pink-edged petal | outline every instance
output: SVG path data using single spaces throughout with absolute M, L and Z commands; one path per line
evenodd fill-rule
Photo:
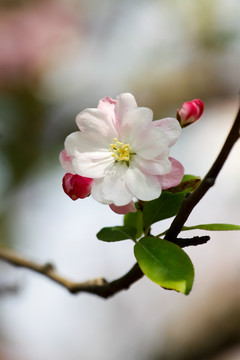
M 181 181 L 183 177 L 184 173 L 184 168 L 182 164 L 175 159 L 173 158 L 169 158 L 170 162 L 171 160 L 172 167 L 171 172 L 167 174 L 162 176 L 157 176 L 161 184 L 161 186 L 163 190 L 168 189 L 168 188 L 177 186 Z
M 115 100 L 110 97 L 106 97 L 106 98 L 101 99 L 98 104 L 98 109 L 102 110 L 106 115 L 107 113 L 108 118 L 111 123 L 115 125 L 116 121 L 116 117 L 115 110 L 116 100 Z
M 117 136 L 116 130 L 114 126 L 115 122 L 115 118 L 113 118 L 113 112 L 112 110 L 108 112 L 107 112 L 102 109 L 89 108 L 84 110 L 78 114 L 76 118 L 76 122 L 79 128 L 82 132 L 91 132 L 98 133 L 104 137 L 107 138 L 113 138 Z
M 119 130 L 121 137 L 121 141 L 125 142 L 129 142 L 133 144 L 134 144 L 136 135 L 142 132 L 145 132 L 150 129 L 151 124 L 153 119 L 153 113 L 151 109 L 142 107 L 138 107 L 136 108 L 130 109 L 124 116 L 120 125 L 120 129 Z
M 159 127 L 164 133 L 167 137 L 169 141 L 169 147 L 173 146 L 179 137 L 181 133 L 181 127 L 179 123 L 176 119 L 172 118 L 164 118 L 164 119 L 153 121 L 153 123 L 152 123 L 154 127 Z
M 104 177 L 107 170 L 114 162 L 114 160 L 110 153 L 97 152 L 95 153 L 76 153 L 74 158 L 73 159 L 72 163 L 75 173 L 76 173 L 82 176 L 91 178 L 95 179 Z
M 118 214 L 126 214 L 130 212 L 135 212 L 137 211 L 135 205 L 135 204 L 132 200 L 130 203 L 124 206 L 117 206 L 113 204 L 111 204 L 108 206 L 112 209 L 111 210 Z
M 111 204 L 111 200 L 108 200 L 104 198 L 102 190 L 103 180 L 103 178 L 99 179 L 94 179 L 92 183 L 91 194 L 94 199 L 99 202 L 103 204 L 107 204 L 109 205 Z
M 102 191 L 104 198 L 108 199 L 117 206 L 123 206 L 127 204 L 132 200 L 133 194 L 129 190 L 126 184 L 125 177 L 126 172 L 128 168 L 126 163 L 117 163 L 112 166 L 105 174 L 103 181 Z
M 125 115 L 129 110 L 137 107 L 137 104 L 135 99 L 133 95 L 129 93 L 124 93 L 118 96 L 117 96 L 116 100 L 115 113 L 120 124 L 123 119 Z
M 145 201 L 149 201 L 159 197 L 161 193 L 161 186 L 156 176 L 151 175 L 147 174 L 144 174 L 138 167 L 131 163 L 130 166 L 127 171 L 126 176 L 126 183 L 128 187 L 135 197 L 141 200 Z
M 74 170 L 72 164 L 72 159 L 67 153 L 65 149 L 63 150 L 62 150 L 59 156 L 59 159 L 62 166 L 64 170 L 68 173 L 74 174 Z
M 136 134 L 134 144 L 130 143 L 132 147 L 134 152 L 143 158 L 147 160 L 149 160 L 153 159 L 158 156 L 160 156 L 166 153 L 166 148 L 168 151 L 168 140 L 161 130 L 162 129 L 155 127 L 157 128 L 150 128 L 147 132 L 143 132 L 139 134 Z
M 134 156 L 134 160 L 136 164 L 144 173 L 154 175 L 162 175 L 166 174 L 170 172 L 172 167 L 171 163 L 168 157 L 168 151 L 166 155 L 167 156 L 155 158 L 152 160 L 146 160 L 141 157 L 137 155 Z

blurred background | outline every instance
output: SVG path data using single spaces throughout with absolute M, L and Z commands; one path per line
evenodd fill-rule
M 74 280 L 82 281 L 101 276 L 111 280 L 125 274 L 135 262 L 130 241 L 109 244 L 98 241 L 95 235 L 101 227 L 122 224 L 122 217 L 90 198 L 73 202 L 62 192 L 61 181 L 64 174 L 58 160 L 66 135 L 76 130 L 75 115 L 86 107 L 96 107 L 99 99 L 109 95 L 113 98 L 124 91 L 133 93 L 139 105 L 153 108 L 155 119 L 174 115 L 183 102 L 198 98 L 205 102 L 205 112 L 200 121 L 186 129 L 171 154 L 183 164 L 187 173 L 204 176 L 217 155 L 229 131 L 237 111 L 240 74 L 240 6 L 239 0 L 181 0 L 121 0 L 4 0 L 0 0 L 0 243 L 40 263 L 51 261 L 56 265 L 60 273 Z M 0 360 L 96 360 L 149 359 L 182 360 L 194 359 L 233 360 L 240 358 L 240 235 L 236 232 L 210 234 L 212 240 L 206 245 L 186 249 L 195 267 L 196 277 L 192 292 L 187 296 L 162 289 L 145 278 L 108 301 L 86 294 L 72 295 L 46 278 L 23 269 L 17 269 L 0 260 Z M 187 225 L 215 222 L 240 223 L 239 142 L 234 148 L 216 183 L 190 216 Z M 153 231 L 158 233 L 166 229 L 172 220 L 154 226 Z M 196 236 L 203 233 L 191 232 Z

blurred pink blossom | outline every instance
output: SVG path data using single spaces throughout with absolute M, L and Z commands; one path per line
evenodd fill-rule
M 27 6 L 9 7 L 11 8 L 1 9 L 0 16 L 0 87 L 21 83 L 30 83 L 38 77 L 48 64 L 60 58 L 73 39 L 77 37 L 79 29 L 79 24 L 76 16 L 71 9 L 55 1 L 49 2 L 43 1 L 39 3 Z

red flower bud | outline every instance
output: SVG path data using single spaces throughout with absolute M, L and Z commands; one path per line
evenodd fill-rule
M 76 174 L 66 173 L 63 178 L 62 183 L 63 189 L 66 194 L 73 200 L 77 200 L 79 198 L 83 199 L 91 194 L 91 186 L 93 179 L 85 177 L 80 176 Z
M 177 118 L 182 128 L 187 126 L 193 123 L 198 120 L 201 116 L 203 112 L 204 108 L 204 106 L 203 102 L 199 99 L 195 99 L 193 100 L 188 102 L 184 102 L 182 106 L 180 112 L 178 109 L 177 114 Z

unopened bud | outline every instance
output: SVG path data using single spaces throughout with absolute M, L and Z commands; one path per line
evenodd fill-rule
M 81 176 L 76 174 L 66 173 L 63 178 L 62 183 L 63 189 L 66 194 L 73 200 L 76 200 L 80 198 L 82 199 L 90 195 L 91 193 L 91 186 L 93 179 Z
M 203 102 L 199 99 L 195 99 L 193 100 L 188 102 L 184 102 L 180 110 L 177 110 L 177 118 L 182 128 L 187 126 L 193 123 L 198 120 L 201 116 L 203 112 L 204 108 L 204 106 Z

